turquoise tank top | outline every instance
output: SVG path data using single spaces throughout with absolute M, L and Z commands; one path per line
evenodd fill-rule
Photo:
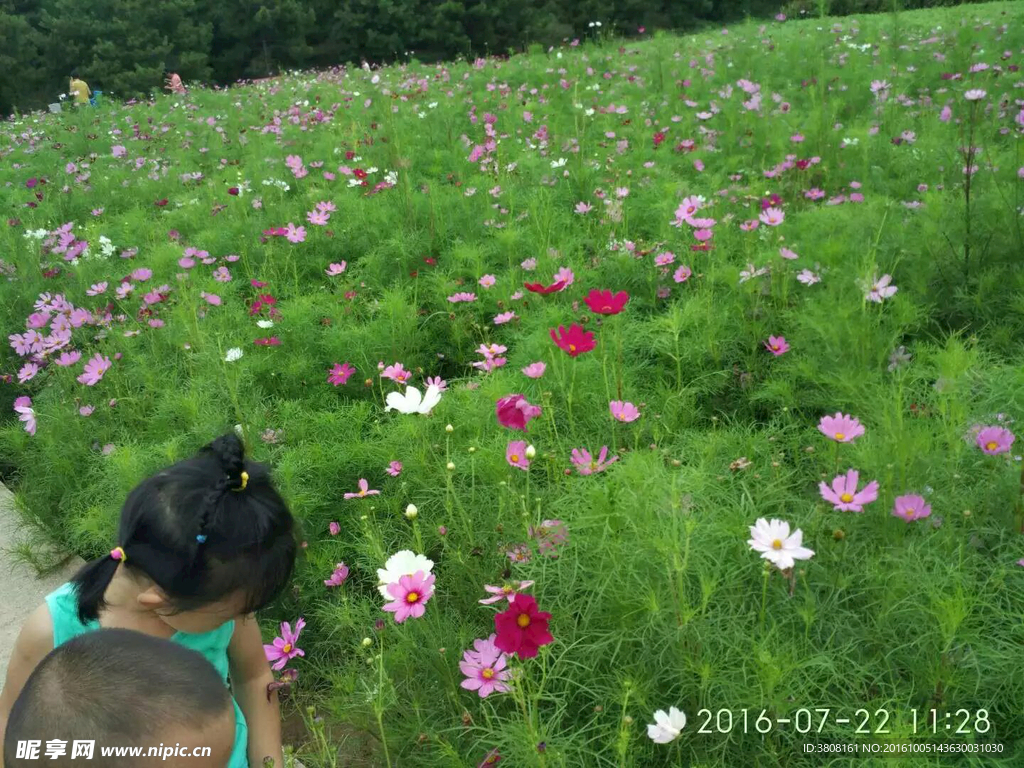
M 100 629 L 99 621 L 81 622 L 77 612 L 77 598 L 72 584 L 66 583 L 45 597 L 53 625 L 54 648 L 83 633 Z M 206 633 L 196 634 L 177 632 L 169 639 L 174 642 L 200 653 L 216 668 L 227 684 L 229 668 L 227 649 L 234 631 L 235 621 L 229 621 L 216 629 Z M 236 724 L 233 752 L 227 768 L 249 768 L 247 755 L 248 737 L 246 720 L 236 701 L 233 699 Z

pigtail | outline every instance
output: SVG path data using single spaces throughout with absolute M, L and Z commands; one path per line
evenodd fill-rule
M 104 594 L 116 572 L 121 560 L 111 554 L 91 561 L 80 568 L 71 581 L 76 593 L 78 617 L 83 624 L 98 619 L 100 610 L 105 606 Z
M 245 464 L 244 447 L 238 436 L 232 432 L 217 438 L 206 449 L 217 461 L 225 474 L 204 498 L 201 508 L 196 536 L 196 559 L 198 559 L 200 546 L 206 542 L 208 528 L 211 523 L 211 517 L 218 507 L 224 495 L 230 490 L 244 490 L 249 478 L 244 469 Z

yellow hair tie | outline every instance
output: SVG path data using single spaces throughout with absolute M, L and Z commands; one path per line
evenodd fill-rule
M 249 475 L 246 471 L 242 471 L 240 475 L 241 481 L 241 485 L 237 488 L 231 490 L 238 492 L 244 491 L 246 489 L 249 479 Z

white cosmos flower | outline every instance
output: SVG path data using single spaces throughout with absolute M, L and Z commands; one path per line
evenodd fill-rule
M 416 554 L 410 550 L 402 550 L 391 556 L 386 562 L 384 568 L 377 570 L 379 582 L 378 589 L 382 596 L 388 599 L 387 585 L 398 582 L 401 577 L 413 575 L 420 570 L 426 575 L 430 574 L 434 562 L 422 555 Z
M 648 737 L 656 743 L 663 744 L 670 743 L 679 737 L 686 724 L 686 715 L 676 707 L 672 706 L 667 714 L 664 710 L 659 710 L 654 713 L 655 724 L 648 724 L 647 729 Z
M 747 542 L 752 549 L 761 553 L 761 557 L 771 562 L 782 570 L 792 568 L 797 560 L 808 560 L 814 555 L 813 551 L 802 546 L 802 531 L 798 528 L 791 534 L 788 522 L 774 519 L 769 521 L 760 517 L 754 526 L 749 527 L 752 538 Z
M 386 412 L 393 409 L 405 414 L 412 414 L 416 413 L 426 415 L 438 404 L 441 398 L 441 390 L 437 387 L 432 385 L 427 388 L 425 395 L 421 395 L 420 391 L 415 387 L 409 386 L 404 394 L 397 392 L 390 392 L 386 398 Z
M 272 328 L 274 324 L 272 320 L 260 320 L 256 323 L 259 328 L 263 329 L 267 329 Z
M 227 350 L 225 357 L 225 362 L 234 362 L 240 359 L 244 354 L 242 349 L 235 347 Z

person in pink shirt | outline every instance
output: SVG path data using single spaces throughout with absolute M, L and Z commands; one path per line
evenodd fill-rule
M 165 87 L 171 92 L 178 95 L 186 95 L 187 91 L 180 77 L 177 73 L 169 73 L 167 78 Z

